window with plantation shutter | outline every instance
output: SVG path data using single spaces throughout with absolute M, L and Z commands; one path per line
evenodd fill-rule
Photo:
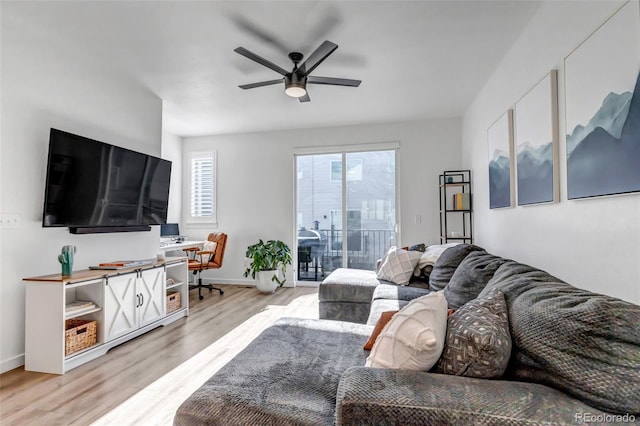
M 190 163 L 190 199 L 189 205 L 191 222 L 203 222 L 212 223 L 216 221 L 216 152 L 198 152 L 191 154 Z

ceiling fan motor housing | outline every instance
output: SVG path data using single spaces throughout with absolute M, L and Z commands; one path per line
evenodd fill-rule
M 306 89 L 307 77 L 300 75 L 296 72 L 292 72 L 284 77 L 285 85 L 285 92 L 289 95 L 294 97 L 298 97 L 302 96 L 306 93 Z

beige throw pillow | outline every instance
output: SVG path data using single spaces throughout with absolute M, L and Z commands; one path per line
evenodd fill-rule
M 202 251 L 211 251 L 215 253 L 217 246 L 217 242 L 206 241 L 203 245 Z M 197 260 L 205 264 L 208 263 L 213 260 L 214 254 L 202 254 L 204 255 L 197 256 L 196 261 Z
M 391 247 L 377 272 L 377 278 L 392 282 L 398 285 L 407 285 L 418 262 L 422 253 L 417 251 L 410 251 L 395 247 Z
M 378 337 L 367 360 L 365 366 L 370 367 L 400 369 L 420 371 L 428 371 L 434 366 L 440 357 L 443 349 L 446 334 L 447 318 L 447 303 L 442 292 L 434 292 L 413 300 L 406 306 L 392 317 Z

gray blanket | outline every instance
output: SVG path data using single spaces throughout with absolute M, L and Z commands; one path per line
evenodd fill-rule
M 179 407 L 174 421 L 175 425 L 309 425 L 330 425 L 334 423 L 336 396 L 339 381 L 343 373 L 351 366 L 364 364 L 367 353 L 362 348 L 373 328 L 365 325 L 327 320 L 312 320 L 287 318 L 281 320 L 258 336 L 253 342 L 210 379 Z
M 507 374 L 516 379 L 550 385 L 578 398 L 588 404 L 605 411 L 624 414 L 640 414 L 640 306 L 611 297 L 594 293 L 574 287 L 543 271 L 509 260 L 498 269 L 479 297 L 496 287 L 503 291 L 507 304 L 511 332 L 514 346 Z

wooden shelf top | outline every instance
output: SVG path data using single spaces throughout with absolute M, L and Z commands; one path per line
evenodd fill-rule
M 71 284 L 95 279 L 99 279 L 108 276 L 114 276 L 133 272 L 137 270 L 142 270 L 180 262 L 186 260 L 188 257 L 181 256 L 179 257 L 168 257 L 163 260 L 155 260 L 151 263 L 128 268 L 113 270 L 98 270 L 88 269 L 73 271 L 71 276 L 62 276 L 61 273 L 39 276 L 35 277 L 23 278 L 23 281 Z

